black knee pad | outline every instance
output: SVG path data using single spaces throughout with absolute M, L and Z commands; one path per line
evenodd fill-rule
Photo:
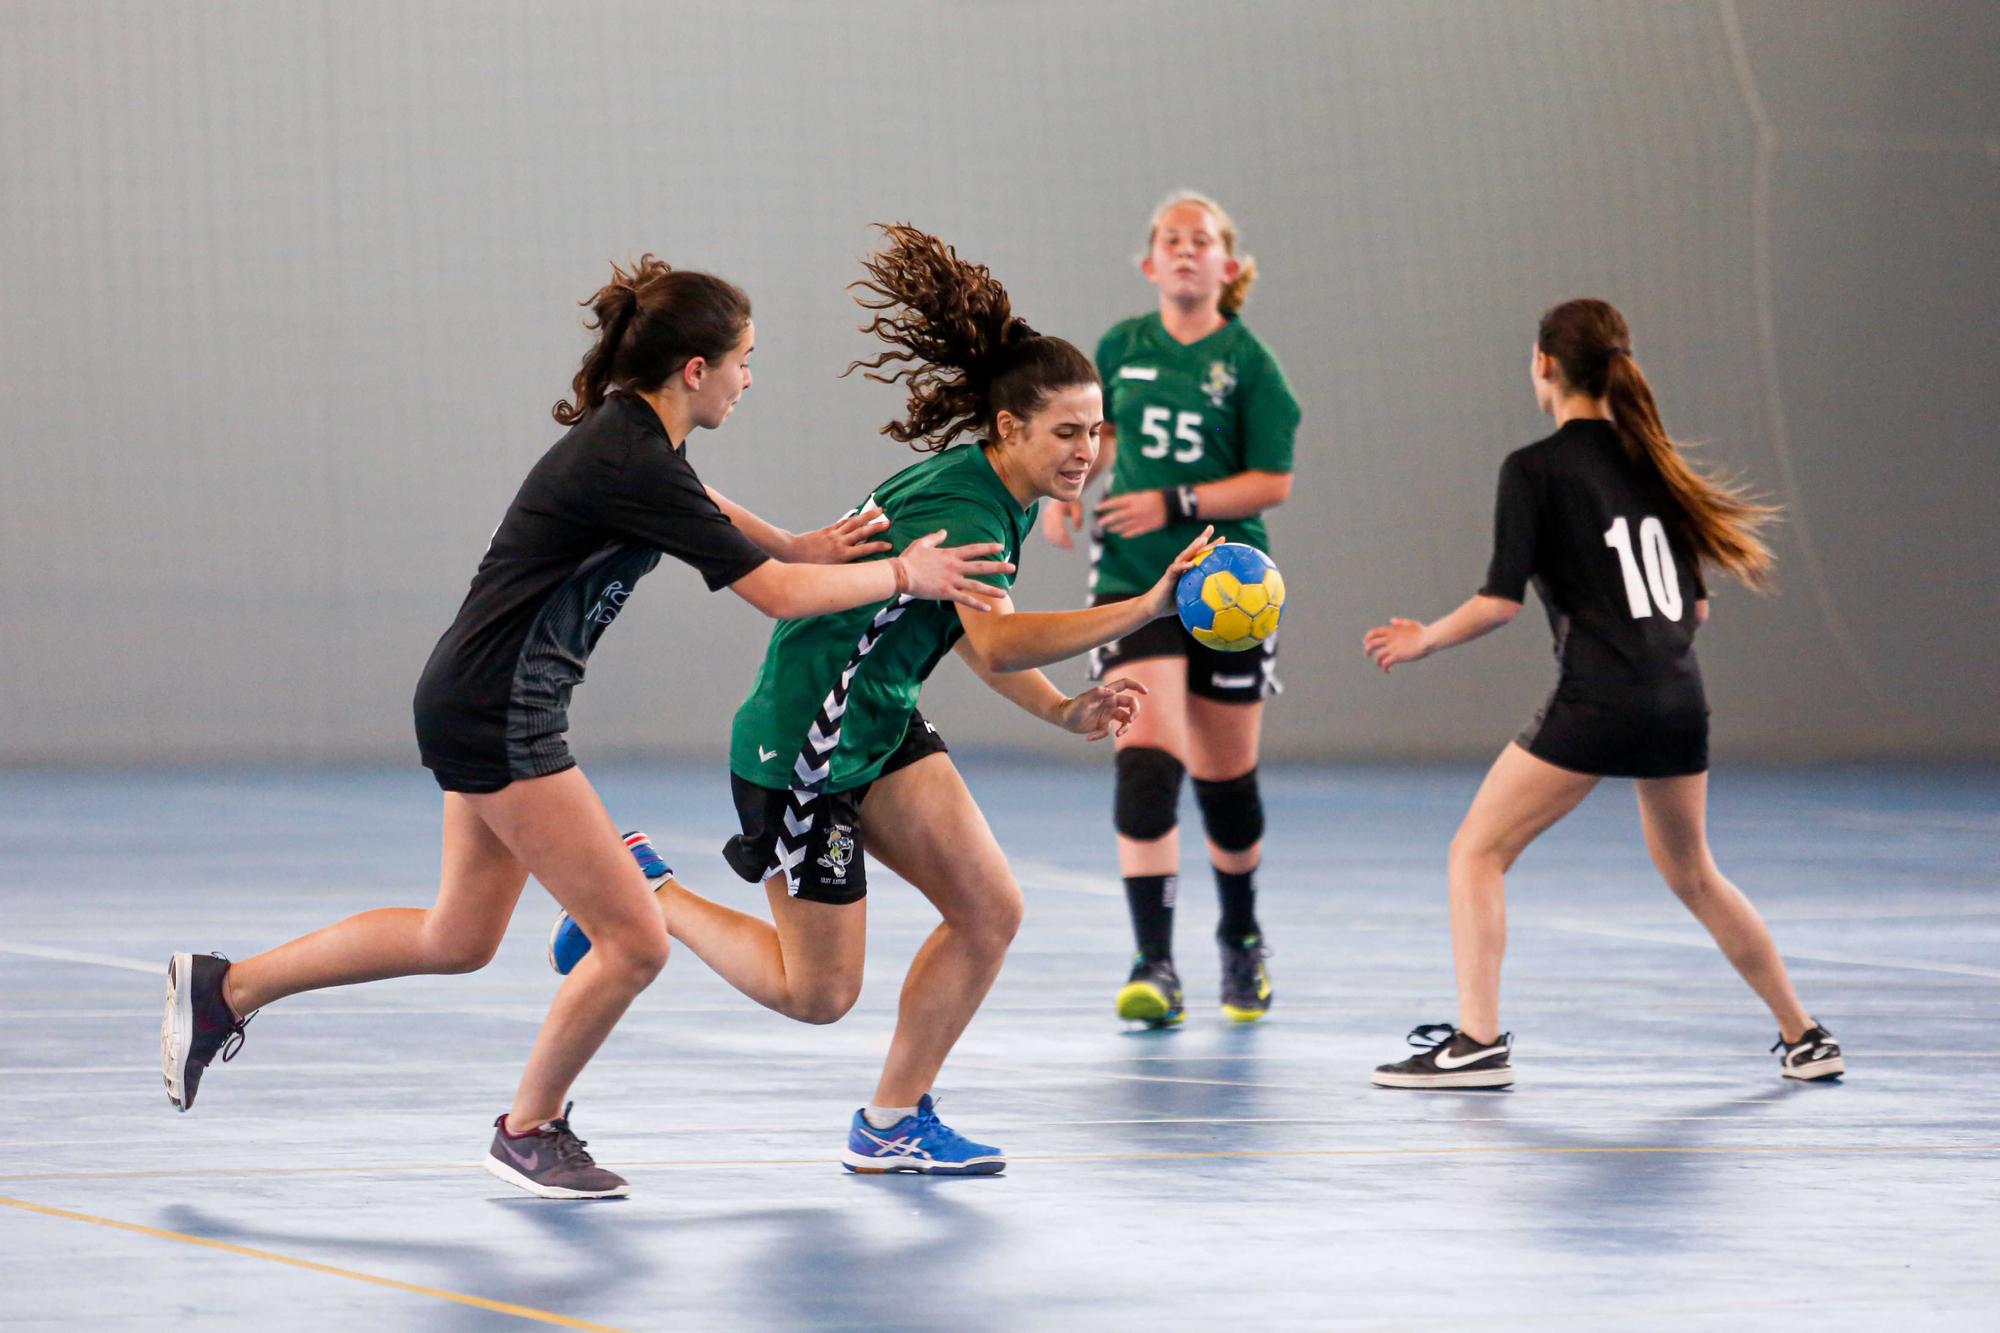
M 1257 770 L 1253 768 L 1240 776 L 1220 781 L 1194 780 L 1195 794 L 1202 813 L 1208 837 L 1221 850 L 1229 852 L 1246 851 L 1258 843 L 1265 832 L 1265 819 L 1258 785 Z
M 1155 840 L 1174 830 L 1178 821 L 1177 810 L 1184 768 L 1180 761 L 1167 752 L 1153 747 L 1131 746 L 1116 752 L 1116 791 L 1114 803 L 1114 825 L 1118 833 L 1138 840 Z

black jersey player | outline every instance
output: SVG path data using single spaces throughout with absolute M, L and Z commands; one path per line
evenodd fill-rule
M 1376 1069 L 1374 1083 L 1397 1087 L 1494 1087 L 1512 1083 L 1511 1036 L 1501 1031 L 1497 1001 L 1505 932 L 1503 874 L 1531 841 L 1575 807 L 1604 776 L 1634 778 L 1646 841 L 1659 872 L 1777 1018 L 1783 1076 L 1817 1080 L 1844 1072 L 1841 1049 L 1801 1005 L 1766 926 L 1752 904 L 1717 868 L 1705 835 L 1709 716 L 1692 639 L 1709 612 L 1703 565 L 1728 572 L 1754 587 L 1766 582 L 1772 559 L 1757 530 L 1774 512 L 1688 466 L 1662 426 L 1650 388 L 1632 356 L 1626 323 L 1609 303 L 1585 299 L 1557 305 L 1542 318 L 1530 368 L 1539 407 L 1558 423 L 1554 435 L 1510 454 L 1501 469 L 1493 556 L 1484 587 L 1456 611 L 1428 625 L 1400 618 L 1366 632 L 1364 648 L 1385 671 L 1487 633 L 1514 618 L 1532 581 L 1550 617 L 1560 670 L 1557 686 L 1534 720 L 1496 759 L 1450 847 L 1450 911 L 1459 1002 L 1458 1023 L 1421 1025 L 1410 1035 L 1421 1054 Z
M 548 1198 L 625 1194 L 626 1181 L 595 1165 L 567 1124 L 566 1090 L 630 1003 L 666 963 L 669 941 L 646 884 L 564 742 L 567 702 L 597 641 L 625 604 L 635 583 L 667 553 L 693 567 L 713 590 L 728 587 L 767 614 L 784 619 L 849 608 L 906 593 L 985 609 L 1003 595 L 975 578 L 1011 572 L 992 543 L 945 550 L 932 532 L 891 560 L 835 564 L 887 548 L 869 539 L 887 523 L 867 512 L 798 539 L 731 506 L 746 522 L 741 531 L 692 471 L 684 450 L 691 429 L 720 427 L 749 385 L 753 329 L 747 296 L 718 277 L 678 270 L 648 256 L 591 298 L 599 336 L 554 416 L 570 429 L 533 467 L 496 531 L 455 620 L 434 648 L 415 693 L 419 754 L 444 791 L 442 877 L 433 907 L 371 910 L 233 965 L 216 955 L 179 953 L 170 960 L 161 1056 L 169 1098 L 188 1111 L 209 1061 L 234 1055 L 246 1018 L 267 1003 L 302 991 L 404 975 L 474 971 L 491 958 L 531 872 L 599 941 L 591 966 L 577 970 L 558 992 L 508 1112 L 499 1118 L 486 1165 L 496 1176 Z M 774 553 L 829 562 L 811 567 L 768 558 Z

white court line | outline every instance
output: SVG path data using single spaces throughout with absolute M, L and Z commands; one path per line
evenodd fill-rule
M 166 965 L 164 961 L 148 962 L 89 952 L 50 947 L 0 942 L 0 952 L 54 961 L 83 963 L 149 974 L 164 977 Z
M 1784 958 L 1978 977 L 1983 979 L 2000 980 L 2000 969 L 1931 961 L 1829 953 L 1824 951 L 1784 948 L 1780 950 Z M 1714 941 L 1706 937 L 1694 938 L 1659 932 L 1581 924 L 1565 921 L 1546 921 L 1541 923 L 1544 928 L 1599 937 L 1708 949 L 1715 949 Z

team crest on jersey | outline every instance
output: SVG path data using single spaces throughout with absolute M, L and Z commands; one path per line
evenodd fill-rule
M 1218 409 L 1223 406 L 1227 397 L 1237 384 L 1237 377 L 1232 364 L 1218 360 L 1211 362 L 1207 379 L 1202 386 L 1202 391 Z
M 831 872 L 833 878 L 844 879 L 854 854 L 855 844 L 850 827 L 836 824 L 829 827 L 826 837 L 826 852 L 817 859 L 817 865 Z

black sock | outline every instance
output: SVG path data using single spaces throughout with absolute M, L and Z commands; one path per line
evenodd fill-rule
M 1177 891 L 1178 875 L 1125 876 L 1124 883 L 1139 952 L 1148 961 L 1170 957 L 1174 907 Z
M 1215 868 L 1221 914 L 1217 932 L 1219 939 L 1232 944 L 1241 944 L 1246 938 L 1261 934 L 1254 912 L 1254 870 L 1240 874 L 1235 874 Z

